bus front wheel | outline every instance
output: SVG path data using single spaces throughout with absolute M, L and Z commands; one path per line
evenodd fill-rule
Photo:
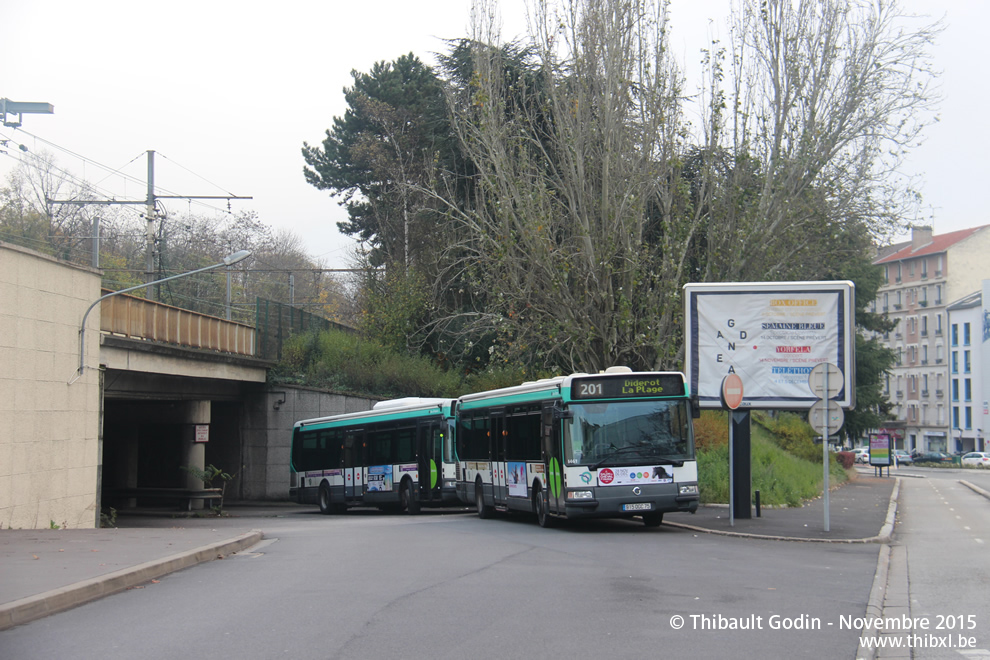
M 648 527 L 657 527 L 661 526 L 663 518 L 663 513 L 661 512 L 646 513 L 642 517 L 644 524 Z
M 322 482 L 319 488 L 318 495 L 318 501 L 320 512 L 321 514 L 328 515 L 332 512 L 331 496 L 329 484 L 326 482 Z
M 544 528 L 549 528 L 554 526 L 555 520 L 550 516 L 547 503 L 542 490 L 538 488 L 533 494 L 534 502 L 534 508 L 539 525 Z

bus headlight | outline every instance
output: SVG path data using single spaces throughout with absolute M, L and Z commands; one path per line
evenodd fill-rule
M 590 500 L 594 499 L 594 495 L 592 491 L 587 490 L 585 491 L 569 491 L 567 494 L 567 499 L 572 500 Z
M 699 493 L 697 485 L 681 485 L 679 488 L 679 495 L 696 495 Z

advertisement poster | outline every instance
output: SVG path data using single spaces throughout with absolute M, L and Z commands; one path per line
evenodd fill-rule
M 527 486 L 526 463 L 520 462 L 508 462 L 506 479 L 509 496 L 522 497 L 528 497 Z
M 891 442 L 890 436 L 883 434 L 878 434 L 870 437 L 870 452 L 869 461 L 871 466 L 888 466 L 892 465 L 890 448 Z
M 640 485 L 673 483 L 673 468 L 669 466 L 649 466 L 647 467 L 625 467 L 603 468 L 598 471 L 598 486 L 629 485 Z
M 843 386 L 835 400 L 841 408 L 854 408 L 854 345 L 853 284 L 849 282 L 822 282 L 818 283 L 744 283 L 729 285 L 686 285 L 686 369 L 692 393 L 697 393 L 700 405 L 709 408 L 721 407 L 720 395 L 722 379 L 733 373 L 742 380 L 745 396 L 740 408 L 768 409 L 806 409 L 818 398 L 811 392 L 808 382 L 812 369 L 818 364 L 829 363 L 838 367 L 843 376 Z
M 368 469 L 368 479 L 366 487 L 368 492 L 383 492 L 392 490 L 392 465 L 386 465 L 384 466 L 370 466 Z

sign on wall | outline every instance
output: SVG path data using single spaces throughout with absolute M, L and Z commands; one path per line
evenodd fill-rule
M 692 393 L 703 408 L 720 408 L 720 388 L 724 377 L 736 373 L 746 384 L 746 396 L 740 408 L 761 409 L 808 409 L 818 398 L 809 385 L 809 376 L 816 365 L 828 362 L 837 366 L 842 375 L 842 386 L 832 400 L 842 408 L 850 409 L 855 406 L 855 343 L 854 284 L 849 281 L 820 282 L 738 283 L 728 284 L 685 284 L 685 369 Z

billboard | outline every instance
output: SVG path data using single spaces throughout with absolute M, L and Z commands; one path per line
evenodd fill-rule
M 822 363 L 832 363 L 841 370 L 842 386 L 832 400 L 844 409 L 855 407 L 855 347 L 854 284 L 849 281 L 780 282 L 685 285 L 685 369 L 692 394 L 703 408 L 721 408 L 720 389 L 724 376 L 735 374 L 742 379 L 746 395 L 739 409 L 808 409 L 818 399 L 809 386 L 809 376 L 815 366 Z

